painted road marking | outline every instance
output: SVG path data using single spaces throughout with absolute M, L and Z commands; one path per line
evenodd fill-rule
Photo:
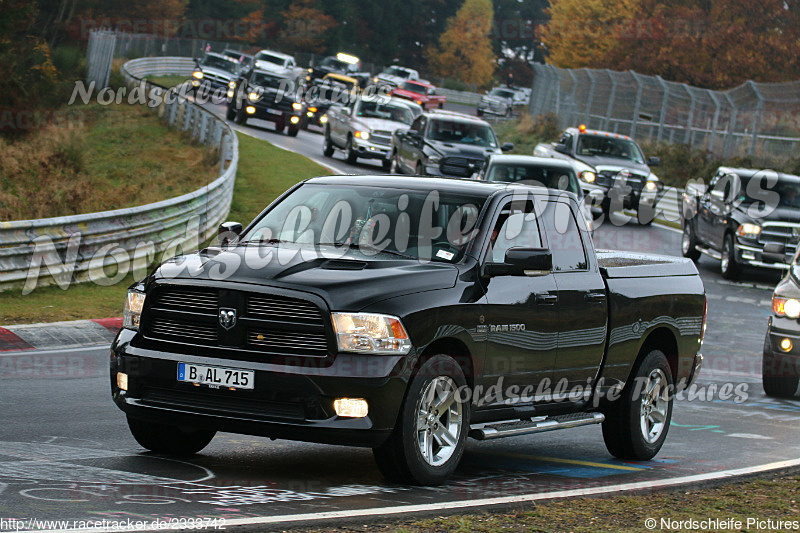
M 490 455 L 498 457 L 503 457 L 553 463 L 558 463 L 591 467 L 595 468 L 610 469 L 629 471 L 639 471 L 648 469 L 648 467 L 638 467 L 615 464 L 595 462 L 554 457 L 529 455 L 525 454 L 509 452 L 492 452 L 481 452 L 481 454 Z

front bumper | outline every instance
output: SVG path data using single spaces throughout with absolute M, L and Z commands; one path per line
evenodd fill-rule
M 511 106 L 499 104 L 479 103 L 477 106 L 477 110 L 485 114 L 491 114 L 499 116 L 503 116 L 507 114 Z
M 248 100 L 244 105 L 246 112 L 248 108 L 253 108 L 255 112 L 251 113 L 247 112 L 247 117 L 259 119 L 274 122 L 278 122 L 282 120 L 287 124 L 299 124 L 305 110 L 281 109 L 267 105 L 260 102 L 253 103 Z M 292 117 L 297 117 L 296 123 L 291 121 Z
M 410 376 L 406 356 L 382 356 L 351 354 L 340 354 L 327 363 L 298 361 L 294 364 L 277 364 L 205 357 L 160 351 L 134 346 L 138 343 L 133 331 L 123 330 L 112 344 L 110 370 L 112 397 L 117 406 L 131 417 L 172 425 L 319 443 L 372 447 L 381 445 L 393 430 Z M 177 381 L 177 366 L 179 362 L 255 371 L 255 388 L 251 390 L 216 389 Z M 338 417 L 333 408 L 334 398 L 364 398 L 369 403 L 369 414 L 363 418 Z M 118 371 L 128 374 L 128 391 L 122 391 L 115 385 Z
M 391 146 L 369 142 L 359 138 L 353 137 L 353 147 L 359 158 L 389 160 L 391 153 Z
M 737 240 L 734 244 L 735 255 L 738 263 L 758 268 L 777 270 L 786 270 L 790 268 L 792 263 L 792 254 L 768 253 L 762 248 L 751 243 L 742 243 Z
M 800 376 L 800 324 L 797 319 L 780 318 L 774 316 L 770 318 L 764 350 L 764 372 L 773 376 Z M 779 347 L 782 339 L 789 339 L 793 345 L 788 352 Z

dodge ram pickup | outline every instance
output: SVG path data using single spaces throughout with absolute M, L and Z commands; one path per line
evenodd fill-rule
M 250 118 L 260 119 L 273 122 L 277 132 L 281 133 L 288 127 L 288 135 L 294 137 L 298 134 L 305 111 L 305 106 L 294 92 L 284 90 L 283 78 L 271 72 L 255 69 L 251 69 L 235 81 L 230 82 L 228 92 L 228 101 L 226 118 L 242 126 Z
M 432 85 L 426 82 L 419 80 L 413 81 L 406 81 L 401 84 L 390 93 L 393 96 L 410 100 L 423 107 L 424 110 L 443 109 L 446 99 L 444 95 L 437 94 L 436 88 Z
M 750 169 L 719 167 L 706 188 L 688 186 L 682 199 L 683 225 L 682 251 L 684 256 L 696 260 L 702 253 L 720 261 L 721 275 L 727 279 L 735 279 L 744 267 L 754 267 L 763 269 L 784 270 L 791 267 L 800 239 L 800 177 Z
M 636 210 L 639 222 L 643 224 L 651 224 L 655 214 L 654 209 L 657 193 L 661 185 L 656 175 L 652 173 L 650 167 L 658 166 L 660 162 L 658 158 L 652 157 L 646 161 L 642 151 L 638 144 L 627 136 L 609 132 L 589 130 L 583 124 L 578 128 L 569 128 L 563 133 L 558 142 L 553 144 L 541 143 L 534 148 L 534 156 L 561 158 L 574 161 L 579 168 L 579 175 L 584 181 L 604 189 L 606 198 L 602 204 L 603 211 L 608 215 L 614 209 L 630 208 Z
M 687 259 L 594 251 L 575 195 L 522 185 L 436 178 L 384 176 L 334 176 L 309 179 L 290 188 L 245 228 L 233 221 L 221 225 L 218 245 L 170 259 L 128 290 L 122 329 L 111 346 L 110 377 L 113 400 L 125 413 L 133 437 L 145 448 L 162 454 L 189 455 L 205 448 L 217 431 L 372 448 L 379 469 L 391 481 L 422 484 L 442 483 L 459 464 L 467 437 L 484 440 L 600 423 L 609 453 L 624 459 L 645 460 L 657 454 L 668 434 L 675 392 L 687 387 L 698 374 L 705 313 L 704 288 L 693 263 Z
M 226 91 L 231 81 L 236 79 L 239 75 L 241 70 L 241 64 L 236 60 L 222 54 L 207 52 L 202 58 L 195 60 L 196 66 L 192 74 L 191 87 L 193 91 L 206 90 L 215 90 L 220 89 Z
M 800 258 L 795 254 L 791 267 L 774 290 L 772 301 L 772 314 L 769 319 L 763 352 L 762 367 L 762 384 L 766 395 L 782 398 L 789 398 L 797 395 L 800 382 Z

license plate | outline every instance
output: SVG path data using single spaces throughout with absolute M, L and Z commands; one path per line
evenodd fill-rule
M 179 363 L 178 368 L 178 381 L 206 385 L 214 388 L 219 387 L 226 387 L 242 389 L 254 389 L 254 371 L 219 367 L 206 366 L 184 363 Z

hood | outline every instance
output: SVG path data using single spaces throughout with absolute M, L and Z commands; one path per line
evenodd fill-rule
M 459 156 L 473 158 L 482 159 L 491 154 L 500 153 L 499 147 L 481 147 L 469 144 L 465 144 L 447 143 L 435 141 L 430 141 L 431 147 L 446 156 Z
M 365 125 L 368 129 L 393 132 L 401 128 L 409 128 L 409 125 L 402 122 L 393 121 L 384 119 L 357 117 L 355 122 Z
M 162 264 L 152 275 L 154 281 L 185 280 L 211 281 L 230 285 L 232 289 L 238 289 L 237 284 L 245 284 L 293 289 L 313 293 L 325 299 L 332 310 L 357 311 L 380 300 L 424 291 L 454 287 L 459 271 L 454 265 L 440 262 L 426 263 L 385 254 L 369 257 L 356 251 L 346 251 L 329 248 L 326 253 L 311 247 L 284 244 L 279 246 L 238 246 L 225 249 L 214 248 L 187 255 L 177 257 Z M 243 285 L 240 290 L 249 290 Z
M 481 101 L 488 103 L 505 104 L 512 103 L 514 100 L 488 95 L 481 96 Z
M 396 86 L 407 80 L 398 76 L 392 75 L 381 74 L 377 76 L 378 80 L 390 83 Z
M 393 95 L 410 99 L 427 99 L 427 96 L 420 93 L 413 92 L 405 89 L 395 89 L 392 93 Z
M 777 222 L 800 223 L 800 209 L 791 207 L 779 206 L 764 216 L 760 217 L 751 217 L 748 213 L 749 206 L 738 207 L 737 210 L 742 212 L 746 216 L 751 219 L 758 222 Z
M 617 171 L 626 169 L 632 173 L 645 177 L 650 175 L 650 168 L 645 164 L 641 163 L 637 163 L 619 158 L 598 156 L 580 156 L 575 158 L 593 167 L 598 171 L 608 170 Z

